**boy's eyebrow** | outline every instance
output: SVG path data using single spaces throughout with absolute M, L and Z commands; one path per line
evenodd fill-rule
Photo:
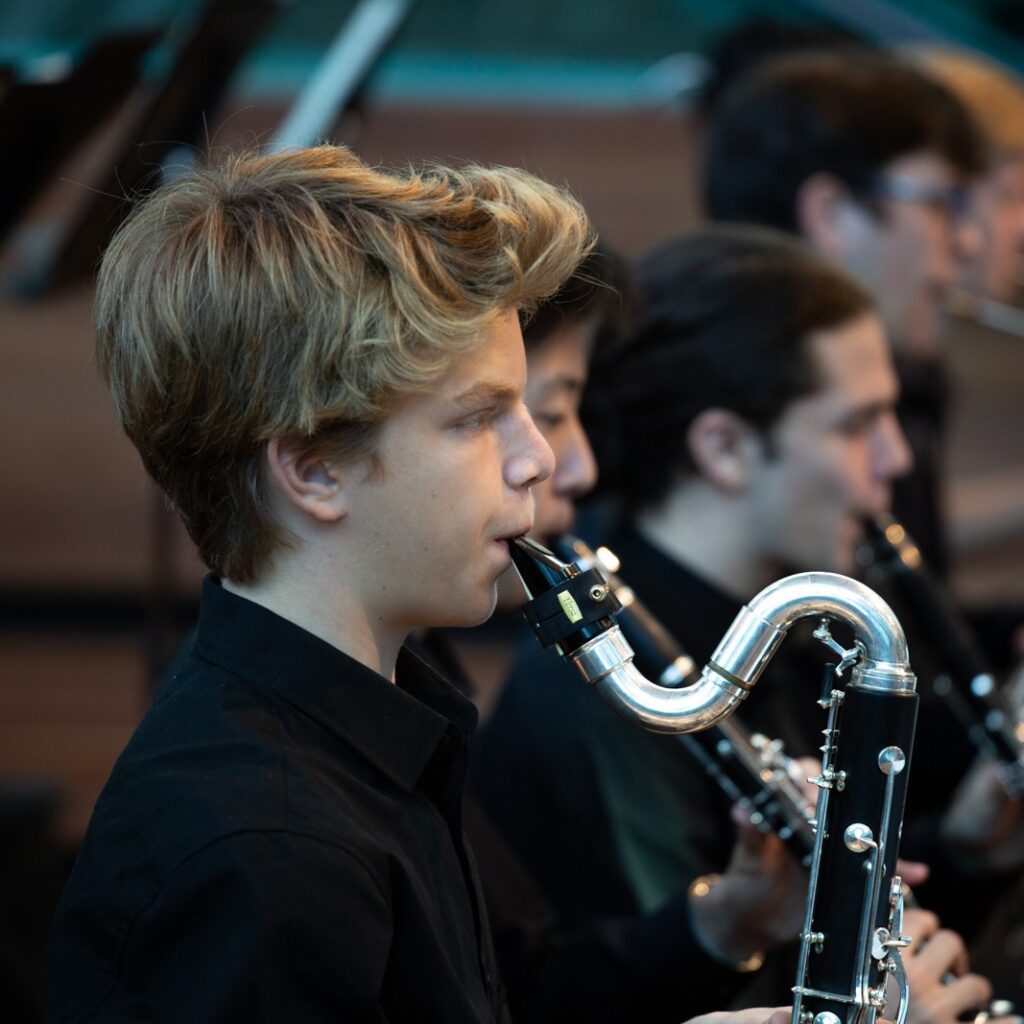
M 893 409 L 895 405 L 895 399 L 879 399 L 847 410 L 840 418 L 841 422 L 872 418 L 877 415 Z
M 492 401 L 502 403 L 517 401 L 520 394 L 519 389 L 504 383 L 496 382 L 482 381 L 473 385 L 453 398 L 455 404 L 465 406 L 486 401 Z
M 582 390 L 585 382 L 579 377 L 568 373 L 562 374 L 547 381 L 540 390 L 541 397 L 544 397 L 555 392 L 565 390 L 574 393 Z

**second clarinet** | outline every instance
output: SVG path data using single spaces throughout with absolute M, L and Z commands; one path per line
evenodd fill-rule
M 948 672 L 948 677 L 936 681 L 936 691 L 943 696 L 965 728 L 969 738 L 981 754 L 997 764 L 999 779 L 1009 796 L 1016 799 L 1024 797 L 1024 725 L 1003 699 L 991 670 L 977 640 L 940 582 L 925 563 L 918 548 L 901 523 L 891 516 L 878 516 L 869 526 L 870 549 L 876 568 L 891 577 Z

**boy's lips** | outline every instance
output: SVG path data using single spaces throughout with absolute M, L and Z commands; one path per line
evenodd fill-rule
M 525 526 L 503 535 L 497 537 L 491 542 L 501 551 L 506 564 L 511 561 L 511 556 L 510 547 L 513 540 L 517 537 L 522 536 L 527 533 L 530 527 Z
M 510 542 L 516 538 L 528 534 L 534 525 L 531 519 L 514 528 L 508 532 L 504 532 L 498 535 L 495 539 L 497 542 L 504 543 Z

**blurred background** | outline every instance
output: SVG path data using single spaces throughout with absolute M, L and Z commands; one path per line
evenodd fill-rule
M 752 18 L 788 25 L 830 26 L 888 46 L 917 41 L 958 43 L 1024 73 L 1024 6 L 1015 0 L 774 0 L 701 3 L 678 0 L 522 0 L 515 4 L 461 0 L 7 0 L 0 10 L 0 769 L 0 1021 L 38 1020 L 37 971 L 48 916 L 100 788 L 150 698 L 155 677 L 194 616 L 203 569 L 116 424 L 92 360 L 91 278 L 98 256 L 134 197 L 219 149 L 311 143 L 322 137 L 349 144 L 369 163 L 474 160 L 519 165 L 572 188 L 589 208 L 607 245 L 630 257 L 701 218 L 696 180 L 705 96 L 713 83 L 718 40 Z M 988 329 L 951 352 L 957 392 L 949 471 L 957 479 L 1024 462 L 1024 336 Z M 1010 539 L 976 551 L 955 566 L 955 588 L 975 604 L 1024 598 L 1024 544 Z M 484 631 L 463 644 L 485 682 L 502 674 Z

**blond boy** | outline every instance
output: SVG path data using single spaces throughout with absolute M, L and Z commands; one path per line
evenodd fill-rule
M 47 995 L 49 1020 L 491 1021 L 504 1015 L 471 856 L 463 843 L 460 807 L 473 707 L 401 647 L 414 626 L 471 625 L 489 616 L 511 538 L 532 524 L 531 485 L 550 475 L 553 457 L 523 406 L 525 363 L 517 311 L 557 289 L 591 244 L 586 217 L 574 200 L 523 172 L 477 168 L 388 174 L 366 167 L 344 149 L 325 147 L 290 154 L 240 157 L 167 187 L 137 210 L 104 256 L 97 296 L 98 356 L 123 425 L 151 474 L 172 500 L 209 568 L 195 648 L 149 712 L 117 764 L 99 803 L 56 919 L 51 943 Z

